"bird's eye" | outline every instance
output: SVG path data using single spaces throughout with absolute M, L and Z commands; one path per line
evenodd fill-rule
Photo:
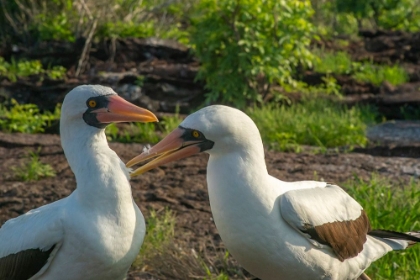
M 88 106 L 92 108 L 95 108 L 97 104 L 95 100 L 91 100 L 88 102 Z
M 200 137 L 200 132 L 196 130 L 194 130 L 192 131 L 192 135 L 195 139 L 196 138 Z

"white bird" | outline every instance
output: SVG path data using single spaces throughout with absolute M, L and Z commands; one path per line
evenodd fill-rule
M 190 115 L 172 132 L 154 147 L 126 163 L 128 167 L 154 157 L 158 157 L 132 172 L 131 176 L 135 176 L 163 164 L 194 154 L 205 151 L 210 155 L 207 168 L 207 181 L 211 208 L 214 220 L 221 237 L 229 251 L 245 269 L 263 280 L 298 279 L 369 279 L 363 272 L 370 264 L 390 251 L 404 249 L 420 241 L 418 233 L 400 233 L 382 230 L 371 230 L 369 220 L 361 205 L 339 187 L 328 183 L 313 181 L 285 182 L 269 175 L 265 163 L 263 146 L 259 131 L 254 122 L 244 113 L 236 109 L 224 106 L 217 105 L 204 108 Z
M 148 110 L 135 106 L 117 95 L 111 88 L 97 85 L 83 85 L 75 88 L 66 95 L 62 106 L 60 129 L 62 146 L 69 164 L 76 177 L 77 187 L 71 195 L 55 202 L 32 210 L 16 218 L 7 221 L 0 229 L 0 280 L 40 279 L 44 280 L 89 279 L 108 280 L 124 279 L 128 270 L 139 252 L 145 233 L 145 222 L 142 214 L 133 200 L 129 180 L 129 172 L 115 152 L 109 148 L 104 130 L 109 123 L 130 121 L 149 122 L 157 121 L 156 116 Z

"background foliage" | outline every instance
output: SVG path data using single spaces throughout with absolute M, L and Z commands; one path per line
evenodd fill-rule
M 310 1 L 278 1 L 274 0 L 258 1 L 248 0 L 244 1 L 228 0 L 217 1 L 211 0 L 201 0 L 199 6 L 202 14 L 194 18 L 192 23 L 191 42 L 195 48 L 195 52 L 202 64 L 197 78 L 206 80 L 206 85 L 209 90 L 208 101 L 214 101 L 219 100 L 225 103 L 232 104 L 243 107 L 246 101 L 261 101 L 263 97 L 257 93 L 267 94 L 270 89 L 270 85 L 276 82 L 281 84 L 291 82 L 293 71 L 299 64 L 310 65 L 312 56 L 308 48 L 311 40 L 313 27 L 309 20 L 312 13 Z
M 420 31 L 420 0 L 371 0 L 367 1 L 363 0 L 313 0 L 311 1 L 316 13 L 314 19 L 324 32 L 331 34 L 356 34 L 359 29 L 377 29 L 415 31 Z
M 305 91 L 306 86 L 298 81 L 297 72 L 318 63 L 317 52 L 312 49 L 310 44 L 322 37 L 349 35 L 354 36 L 363 28 L 378 29 L 416 31 L 420 29 L 420 0 L 290 0 L 286 1 L 266 0 L 112 0 L 51 0 L 0 0 L 0 38 L 2 42 L 32 44 L 40 41 L 57 40 L 73 42 L 78 38 L 92 36 L 96 40 L 130 37 L 149 37 L 172 38 L 192 47 L 201 63 L 198 79 L 205 81 L 208 90 L 207 103 L 216 101 L 242 107 L 250 104 L 261 103 L 268 94 L 278 96 L 278 88 L 273 85 Z M 341 56 L 350 64 L 343 69 L 336 69 L 330 64 L 325 72 L 345 71 L 350 72 L 363 81 L 371 82 L 375 77 L 366 77 L 370 70 L 383 77 L 372 82 L 377 84 L 390 79 L 377 66 L 365 65 L 356 65 L 350 58 Z M 25 75 L 5 74 L 4 65 L 20 66 L 19 61 L 0 61 L 0 76 L 5 75 L 12 80 Z M 320 91 L 332 87 L 326 83 L 320 86 Z M 30 62 L 24 62 L 36 68 L 40 65 Z M 408 78 L 396 78 L 394 84 Z M 62 76 L 62 68 L 54 72 Z M 363 75 L 354 74 L 367 69 Z M 31 73 L 42 70 L 33 69 Z
M 318 145 L 324 149 L 329 147 L 363 145 L 367 142 L 363 136 L 366 121 L 356 108 L 349 109 L 317 101 L 294 104 L 289 98 L 290 94 L 300 93 L 307 99 L 333 95 L 338 98 L 343 91 L 337 81 L 337 75 L 346 75 L 361 83 L 369 83 L 377 87 L 386 81 L 393 85 L 399 85 L 410 80 L 407 72 L 402 65 L 376 64 L 370 61 L 353 61 L 351 55 L 344 50 L 327 50 L 314 46 L 319 42 L 332 39 L 343 47 L 350 43 L 349 39 L 356 40 L 358 31 L 365 28 L 395 30 L 416 31 L 420 29 L 420 0 L 291 0 L 285 1 L 267 0 L 157 0 L 0 0 L 0 41 L 4 43 L 30 46 L 42 41 L 56 40 L 74 43 L 78 38 L 91 36 L 96 41 L 128 37 L 155 37 L 175 39 L 189 46 L 200 63 L 197 79 L 204 81 L 207 90 L 206 101 L 203 105 L 218 102 L 249 110 L 257 119 L 264 114 L 273 114 L 269 118 L 281 117 L 300 121 L 290 121 L 290 129 L 272 134 L 267 127 L 265 140 L 278 149 L 295 149 L 301 145 Z M 68 71 L 64 67 L 43 65 L 37 60 L 19 60 L 14 57 L 6 60 L 0 56 L 0 78 L 14 82 L 22 78 L 35 76 L 44 79 L 64 79 Z M 53 116 L 43 115 L 32 105 L 21 105 L 14 107 L 0 107 L 4 114 L 0 121 L 1 129 L 9 131 L 41 132 Z M 155 143 L 161 136 L 156 130 L 164 134 L 169 123 L 177 123 L 177 117 L 165 120 L 161 125 L 126 126 L 124 131 L 112 125 L 107 131 L 110 140 L 128 142 L 133 141 Z M 302 72 L 310 70 L 322 74 L 321 84 L 309 85 L 300 80 Z M 348 137 L 335 137 L 332 132 L 321 135 L 328 125 L 327 131 L 340 131 L 349 133 Z M 329 122 L 326 113 L 342 118 L 343 122 Z M 28 118 L 33 120 L 34 127 L 22 127 Z M 301 126 L 307 118 L 319 121 Z M 24 107 L 29 113 L 15 113 Z M 265 105 L 267 99 L 278 105 Z M 317 127 L 314 134 L 310 132 L 312 127 Z

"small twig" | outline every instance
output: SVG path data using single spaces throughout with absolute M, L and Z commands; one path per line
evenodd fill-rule
M 27 9 L 25 5 L 23 5 L 20 1 L 16 0 L 15 1 L 16 5 L 20 8 L 18 9 L 26 13 L 27 15 L 28 16 L 32 18 L 34 17 L 33 13 L 29 10 L 31 9 Z M 32 10 L 36 10 L 35 6 L 32 2 Z
M 136 14 L 142 11 L 143 9 L 143 5 L 142 7 L 143 2 L 142 0 L 141 1 L 136 3 L 133 1 L 130 6 L 127 10 L 131 11 L 123 18 L 124 23 L 125 22 L 128 22 L 132 20 Z
M 19 34 L 19 30 L 20 31 L 16 24 L 15 24 L 13 19 L 10 15 L 6 8 L 5 3 L 4 5 L 4 0 L 1 0 L 1 7 L 2 5 L 4 15 L 16 33 Z
M 140 17 L 140 21 L 145 21 L 149 20 L 157 13 L 162 9 L 167 7 L 171 5 L 174 2 L 176 2 L 176 0 L 169 0 L 163 3 L 158 6 L 154 7 L 150 10 L 145 12 L 143 16 Z
M 117 38 L 113 37 L 111 39 L 110 53 L 110 57 L 108 61 L 112 63 L 113 63 L 115 58 L 116 52 L 116 39 Z
M 98 19 L 96 18 L 93 23 L 85 43 L 80 59 L 79 59 L 77 68 L 75 74 L 76 77 L 80 76 L 79 75 L 86 63 L 90 49 L 93 37 L 94 34 L 97 26 L 97 23 Z
M 86 12 L 88 16 L 89 20 L 91 20 L 92 22 L 93 18 L 92 13 L 91 13 L 89 8 L 84 0 L 80 0 L 80 2 L 83 8 Z
M 271 87 L 271 83 L 268 83 L 266 87 L 265 91 L 263 95 L 263 100 L 264 102 L 266 98 L 270 91 Z
M 77 24 L 75 34 L 76 38 L 82 37 L 81 36 L 81 31 L 79 30 L 83 29 L 81 27 L 83 24 L 83 20 L 86 12 L 83 8 L 79 13 L 80 13 L 79 20 Z

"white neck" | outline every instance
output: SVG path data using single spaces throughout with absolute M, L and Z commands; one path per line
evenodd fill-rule
M 114 151 L 109 148 L 104 130 L 89 126 L 88 125 L 61 125 L 60 129 L 61 133 L 61 140 L 63 149 L 70 166 L 76 178 L 77 186 L 75 193 L 81 202 L 92 207 L 96 207 L 105 208 L 110 210 L 118 208 L 124 202 L 132 201 L 131 187 L 129 183 L 129 174 L 124 164 L 119 158 Z M 110 207 L 113 203 L 116 207 Z
M 210 199 L 212 206 L 219 208 L 219 206 L 223 208 L 223 205 L 214 205 L 217 203 L 224 203 L 228 201 L 240 200 L 237 205 L 247 203 L 242 199 L 259 200 L 258 193 L 261 192 L 260 186 L 269 184 L 264 184 L 269 178 L 264 158 L 264 152 L 262 147 L 252 147 L 248 149 L 243 149 L 223 154 L 211 154 L 209 159 L 207 171 L 207 177 Z
M 271 184 L 269 183 L 270 177 L 267 171 L 263 155 L 259 154 L 234 152 L 219 156 L 210 155 L 207 171 L 207 180 L 211 209 L 215 223 L 224 242 L 234 255 L 238 256 L 239 252 L 236 246 L 240 247 L 244 244 L 237 244 L 237 240 L 242 240 L 241 235 L 252 236 L 249 232 L 250 225 L 255 223 L 254 217 L 257 216 L 266 219 L 271 215 L 276 197 L 272 195 L 272 189 L 263 189 L 264 186 L 270 188 Z

